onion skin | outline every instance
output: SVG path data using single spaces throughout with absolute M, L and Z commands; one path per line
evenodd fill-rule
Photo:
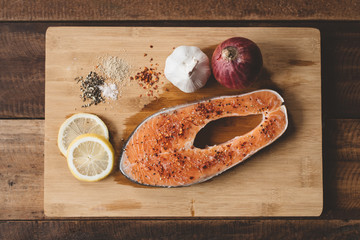
M 211 62 L 213 74 L 215 78 L 219 83 L 228 88 L 239 89 L 243 89 L 248 87 L 255 81 L 263 66 L 262 54 L 258 46 L 252 41 L 246 38 L 240 37 L 234 37 L 224 41 L 217 46 L 212 56 L 212 62 Z

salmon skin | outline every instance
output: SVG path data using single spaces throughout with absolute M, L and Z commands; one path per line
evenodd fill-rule
M 120 159 L 120 171 L 131 180 L 140 184 L 152 186 L 169 187 L 187 186 L 205 181 L 233 167 L 246 159 L 261 149 L 269 145 L 284 133 L 287 128 L 288 122 L 287 113 L 283 98 L 276 92 L 271 90 L 259 90 L 245 94 L 232 96 L 223 96 L 188 104 L 173 107 L 154 114 L 143 121 L 132 133 L 124 147 Z M 208 147 L 204 149 L 197 148 L 193 145 L 196 135 L 205 125 L 211 121 L 225 117 L 254 115 L 261 113 L 263 117 L 261 123 L 248 133 L 234 138 L 224 143 Z

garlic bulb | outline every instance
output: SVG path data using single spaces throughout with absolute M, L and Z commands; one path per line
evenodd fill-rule
M 173 52 L 166 60 L 165 66 L 164 73 L 167 79 L 174 85 L 182 91 L 187 93 L 194 92 L 199 89 L 203 87 L 206 83 L 211 74 L 211 71 L 209 63 L 209 59 L 198 47 L 192 46 L 178 46 Z

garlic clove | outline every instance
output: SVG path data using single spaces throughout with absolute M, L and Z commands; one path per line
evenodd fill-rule
M 194 92 L 199 89 L 203 87 L 206 83 L 211 74 L 209 59 L 198 47 L 192 46 L 178 46 L 173 52 L 166 60 L 164 72 L 165 75 L 168 80 L 182 91 L 187 93 Z

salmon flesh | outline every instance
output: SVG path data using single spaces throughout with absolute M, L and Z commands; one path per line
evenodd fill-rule
M 187 186 L 205 181 L 235 166 L 274 141 L 284 133 L 287 128 L 288 122 L 287 113 L 283 98 L 276 92 L 271 90 L 259 90 L 245 94 L 232 96 L 222 96 L 194 103 L 182 105 L 163 110 L 149 117 L 136 128 L 125 145 L 120 160 L 120 169 L 123 174 L 133 181 L 143 185 L 167 187 Z M 224 143 L 202 149 L 194 147 L 193 143 L 198 132 L 211 121 L 226 117 L 253 115 L 262 114 L 262 122 L 248 133 L 234 138 Z

